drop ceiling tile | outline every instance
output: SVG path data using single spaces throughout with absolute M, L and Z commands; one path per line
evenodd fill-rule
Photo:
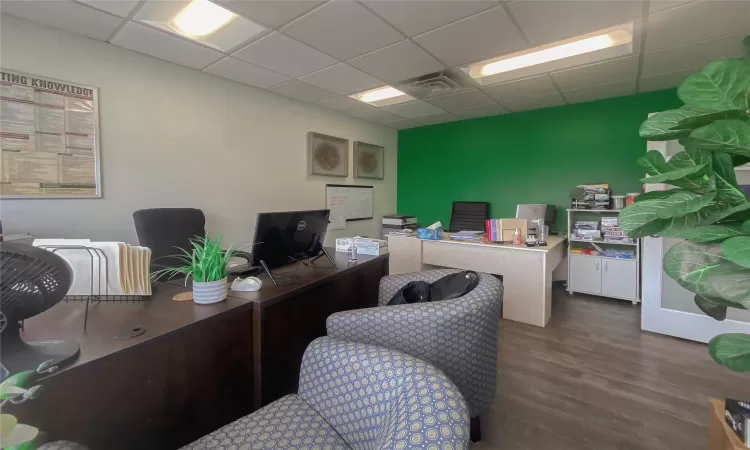
M 682 70 L 670 73 L 661 74 L 648 77 L 641 77 L 639 83 L 639 93 L 665 89 L 674 88 L 680 85 L 685 78 L 697 70 L 692 69 L 688 69 L 686 70 Z
M 491 105 L 486 105 L 467 109 L 455 112 L 459 117 L 467 119 L 505 114 L 510 113 L 506 108 L 502 106 L 497 104 Z
M 526 43 L 502 8 L 498 7 L 417 36 L 414 40 L 439 59 L 449 65 L 455 66 L 508 54 L 528 48 Z
M 448 113 L 444 113 L 438 114 L 417 118 L 416 120 L 423 123 L 425 125 L 431 125 L 456 121 L 461 120 L 458 116 Z
M 230 57 L 227 57 L 212 65 L 203 71 L 245 84 L 265 89 L 283 82 L 289 80 L 289 77 L 262 68 Z
M 125 17 L 139 4 L 139 0 L 77 0 L 80 2 L 98 9 L 120 17 Z
M 697 1 L 698 0 L 651 0 L 649 3 L 649 13 L 653 14 L 653 13 L 683 5 Z
M 330 109 L 345 113 L 358 112 L 367 113 L 377 109 L 359 101 L 343 96 L 345 97 L 338 97 L 320 102 L 316 103 L 318 105 Z
M 382 108 L 384 110 L 402 117 L 412 119 L 437 114 L 444 113 L 445 111 L 435 106 L 423 101 L 418 100 L 413 102 L 405 103 L 388 107 Z
M 684 45 L 750 29 L 750 1 L 743 0 L 717 1 L 712 0 L 692 3 L 681 6 L 650 15 L 648 21 L 648 32 L 646 42 L 646 52 L 650 52 Z
M 443 109 L 451 112 L 455 112 L 469 108 L 488 105 L 494 105 L 497 103 L 485 93 L 479 90 L 475 90 L 471 91 L 467 91 L 433 99 L 429 101 L 432 104 Z
M 269 89 L 269 91 L 305 102 L 314 103 L 337 97 L 339 95 L 320 88 L 297 80 L 290 80 L 288 81 L 273 87 Z
M 341 60 L 346 60 L 380 48 L 403 39 L 402 35 L 381 19 L 369 11 L 359 3 L 351 1 L 333 1 L 285 26 L 281 31 L 321 51 Z
M 371 122 L 380 124 L 384 124 L 395 121 L 400 119 L 400 116 L 383 111 L 383 110 L 376 109 L 371 111 L 351 111 L 347 113 L 361 119 Z
M 562 93 L 568 103 L 579 103 L 602 99 L 631 95 L 635 94 L 636 82 L 635 77 L 631 80 L 619 81 L 611 83 L 574 90 L 568 91 Z
M 592 64 L 558 72 L 551 73 L 552 77 L 559 88 L 564 91 L 573 90 L 620 81 L 635 79 L 638 73 L 639 58 L 637 55 L 604 62 Z
M 225 52 L 232 50 L 254 37 L 261 35 L 268 30 L 264 27 L 243 17 L 236 17 L 218 30 L 203 37 L 193 37 L 180 33 L 172 26 L 171 21 L 191 2 L 187 0 L 172 0 L 168 1 L 156 0 L 149 0 L 134 15 L 133 20 L 158 28 L 162 30 Z
M 238 14 L 259 22 L 269 27 L 276 28 L 281 26 L 289 22 L 293 19 L 321 4 L 322 0 L 223 0 L 217 3 L 219 3 Z
M 516 112 L 564 105 L 564 99 L 557 93 L 537 97 L 504 102 L 503 105 L 512 112 Z
M 291 77 L 298 77 L 333 65 L 340 62 L 329 56 L 278 32 L 274 32 L 232 54 L 237 58 Z
M 697 69 L 716 59 L 742 56 L 742 40 L 750 31 L 749 27 L 747 31 L 713 39 L 669 49 L 646 53 L 642 62 L 641 76 L 645 77 L 688 69 Z
M 643 1 L 628 0 L 591 1 L 582 0 L 516 0 L 507 5 L 521 29 L 533 45 L 541 45 L 573 37 L 617 25 L 622 24 L 642 16 Z
M 409 36 L 414 36 L 498 5 L 498 1 L 452 1 L 376 0 L 374 1 L 366 1 L 366 5 L 394 26 Z
M 423 124 L 415 119 L 403 119 L 399 120 L 386 123 L 385 125 L 391 128 L 394 128 L 399 130 L 404 129 L 413 128 L 423 126 Z
M 511 101 L 538 97 L 549 94 L 556 93 L 557 89 L 548 75 L 538 76 L 500 84 L 483 88 L 483 90 L 496 100 L 504 104 Z
M 106 40 L 118 27 L 122 23 L 122 19 L 71 1 L 3 1 L 1 6 L 2 12 L 9 13 L 22 18 L 77 34 L 100 40 Z
M 325 69 L 301 77 L 300 80 L 341 95 L 347 95 L 381 86 L 385 83 L 363 72 L 344 63 L 340 63 Z
M 110 42 L 116 45 L 161 59 L 200 70 L 223 57 L 221 53 L 161 31 L 156 30 L 134 22 L 129 22 L 122 27 Z
M 444 65 L 426 52 L 410 41 L 403 41 L 384 48 L 350 60 L 348 63 L 388 83 L 396 83 L 414 77 L 445 69 Z

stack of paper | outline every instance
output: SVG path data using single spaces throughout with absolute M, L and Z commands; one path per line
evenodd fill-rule
M 33 245 L 52 251 L 66 260 L 72 268 L 74 275 L 73 283 L 67 295 L 151 295 L 150 270 L 151 252 L 149 248 L 131 245 L 120 242 L 94 242 L 87 239 L 36 239 Z M 88 250 L 81 248 L 59 248 L 67 246 L 87 247 L 94 250 Z

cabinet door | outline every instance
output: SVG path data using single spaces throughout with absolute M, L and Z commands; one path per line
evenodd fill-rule
M 602 295 L 634 300 L 637 298 L 636 261 L 630 260 L 623 260 L 602 258 L 602 273 L 601 277 L 602 281 Z
M 570 255 L 570 271 L 569 290 L 576 292 L 582 292 L 598 294 L 601 293 L 602 286 L 601 271 L 601 258 L 599 257 L 584 255 Z

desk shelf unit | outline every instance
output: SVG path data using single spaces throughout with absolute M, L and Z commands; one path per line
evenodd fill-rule
M 573 225 L 577 220 L 599 221 L 601 226 L 601 217 L 605 216 L 610 217 L 619 215 L 620 210 L 603 210 L 567 209 L 568 239 L 568 276 L 567 289 L 570 295 L 576 292 L 596 295 L 630 301 L 634 304 L 640 303 L 640 240 L 630 243 L 609 242 L 604 240 L 580 240 L 572 238 Z M 604 249 L 615 249 L 620 250 L 629 249 L 634 251 L 634 259 L 629 259 L 571 253 L 572 248 L 593 248 L 593 244 Z

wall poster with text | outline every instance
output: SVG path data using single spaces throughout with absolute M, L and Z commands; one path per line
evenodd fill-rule
M 73 83 L 2 69 L 0 74 L 0 197 L 5 198 L 82 198 L 101 197 L 99 133 L 98 89 Z

